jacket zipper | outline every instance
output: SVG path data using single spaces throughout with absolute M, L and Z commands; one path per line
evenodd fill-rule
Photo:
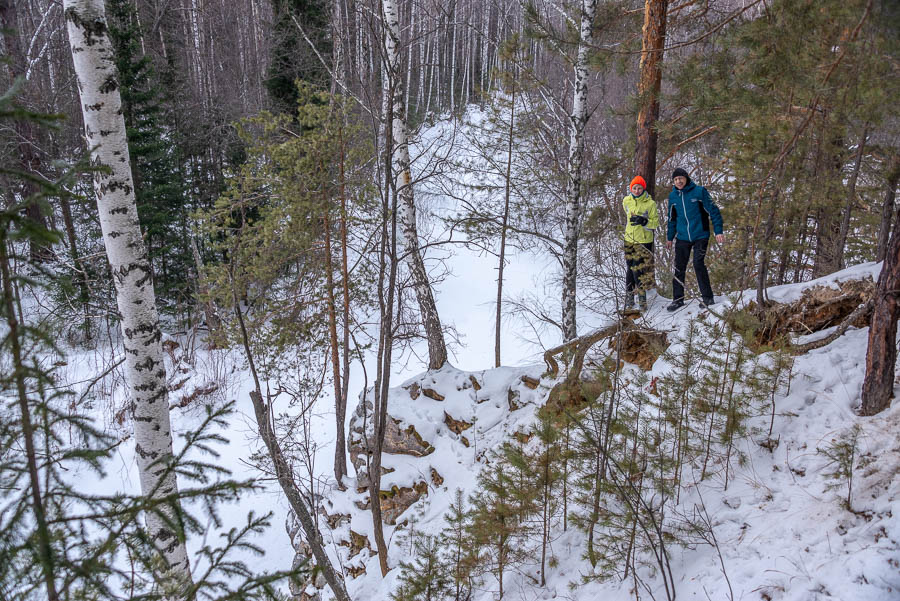
M 688 241 L 692 242 L 691 230 L 691 226 L 689 218 L 686 209 L 684 198 L 684 194 L 683 190 L 679 190 L 681 197 L 683 209 L 687 225 L 688 235 Z

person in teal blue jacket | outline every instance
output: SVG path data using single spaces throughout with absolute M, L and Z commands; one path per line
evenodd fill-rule
M 672 175 L 674 186 L 668 198 L 667 248 L 671 248 L 674 240 L 675 250 L 675 261 L 673 279 L 673 301 L 666 309 L 673 312 L 684 305 L 684 282 L 688 260 L 693 250 L 693 264 L 702 298 L 701 307 L 711 306 L 715 302 L 705 261 L 710 235 L 710 220 L 718 243 L 724 243 L 723 222 L 719 208 L 713 203 L 707 190 L 693 182 L 685 169 L 677 168 Z

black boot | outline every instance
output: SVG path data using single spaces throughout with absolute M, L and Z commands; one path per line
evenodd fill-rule
M 669 304 L 666 308 L 668 312 L 673 312 L 684 306 L 684 302 L 683 299 L 678 299 Z

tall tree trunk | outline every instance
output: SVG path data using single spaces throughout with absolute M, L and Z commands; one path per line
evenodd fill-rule
M 341 247 L 341 269 L 343 301 L 342 306 L 342 326 L 343 348 L 342 360 L 344 377 L 342 382 L 341 397 L 343 401 L 342 411 L 346 412 L 346 404 L 349 397 L 350 349 L 351 324 L 350 319 L 350 299 L 348 247 L 347 208 L 345 160 L 345 140 L 342 120 L 339 131 L 339 136 L 341 152 L 340 159 L 340 194 L 341 204 L 340 225 Z M 348 472 L 345 466 L 344 473 Z
M 573 105 L 571 120 L 569 155 L 567 169 L 566 208 L 563 261 L 562 319 L 564 340 L 568 341 L 577 337 L 576 311 L 577 257 L 581 212 L 580 199 L 583 156 L 584 133 L 587 117 L 588 50 L 592 39 L 592 26 L 596 11 L 596 0 L 582 0 L 581 9 L 580 35 L 575 64 L 575 75 Z
M 498 277 L 495 324 L 495 367 L 501 367 L 501 333 L 502 299 L 503 279 L 505 264 L 505 258 L 507 231 L 511 190 L 511 176 L 514 136 L 516 91 L 517 84 L 515 78 L 512 84 L 511 99 L 510 122 L 508 132 L 507 163 L 505 177 L 504 206 L 502 218 L 501 237 L 499 253 Z
M 396 0 L 382 0 L 387 73 L 390 84 L 392 110 L 393 166 L 400 224 L 405 244 L 405 252 L 418 302 L 429 349 L 429 369 L 440 369 L 447 361 L 447 352 L 439 316 L 421 251 L 419 247 L 413 189 L 411 178 L 406 119 L 403 104 L 403 88 L 400 70 L 400 30 Z
M 658 133 L 656 127 L 660 109 L 659 96 L 661 81 L 661 66 L 665 41 L 668 0 L 645 0 L 644 20 L 642 32 L 642 49 L 640 63 L 640 80 L 639 84 L 640 106 L 637 122 L 637 142 L 635 154 L 635 174 L 643 176 L 647 183 L 647 192 L 655 198 L 655 184 L 657 145 Z
M 893 396 L 895 365 L 897 354 L 896 334 L 897 330 L 897 320 L 900 315 L 900 303 L 897 298 L 900 294 L 900 228 L 895 226 L 890 238 L 888 249 L 876 287 L 874 298 L 874 307 L 869 332 L 866 360 L 866 371 L 861 394 L 862 403 L 860 411 L 861 415 L 874 415 L 887 408 Z M 895 220 L 900 218 L 900 211 L 896 211 Z
M 887 176 L 887 182 L 888 186 L 884 204 L 882 208 L 882 216 L 876 255 L 876 261 L 879 262 L 884 260 L 886 256 L 892 224 L 892 218 L 894 210 L 896 190 L 900 179 L 900 156 L 895 154 L 892 160 L 891 166 Z
M 342 375 L 337 328 L 337 307 L 333 271 L 331 235 L 331 220 L 326 212 L 324 219 L 325 250 L 327 289 L 326 293 L 329 333 L 335 402 L 336 430 L 334 470 L 337 486 L 343 490 L 343 477 L 347 474 L 345 432 L 346 402 L 342 395 Z
M 161 334 L 148 258 L 141 234 L 131 176 L 129 152 L 112 47 L 109 40 L 103 0 L 64 0 L 65 15 L 83 114 L 86 138 L 93 165 L 100 168 L 94 172 L 94 184 L 102 233 L 114 280 L 126 358 L 125 377 L 131 391 L 136 454 L 142 492 L 152 498 L 164 498 L 178 493 L 175 472 L 165 467 L 173 454 L 165 368 L 161 345 Z M 190 586 L 191 576 L 183 532 L 173 531 L 173 524 L 181 523 L 179 502 L 175 500 L 146 515 L 147 531 L 168 568 L 164 578 L 179 587 Z
M 18 17 L 14 0 L 0 0 L 0 35 L 8 58 L 7 65 L 10 81 L 14 83 L 19 77 L 23 84 L 26 73 L 26 59 L 20 43 L 20 35 Z M 14 127 L 19 155 L 19 168 L 26 173 L 35 173 L 41 171 L 41 161 L 35 149 L 35 141 L 34 131 L 29 119 L 14 119 Z M 46 220 L 36 200 L 26 205 L 26 216 L 41 228 L 46 228 Z M 52 252 L 35 241 L 31 241 L 29 246 L 31 261 L 40 263 L 51 258 Z M 35 183 L 23 178 L 22 197 L 26 201 L 33 197 L 37 191 Z
M 840 231 L 839 210 L 833 197 L 841 187 L 843 162 L 841 152 L 843 145 L 843 138 L 839 135 L 834 134 L 824 142 L 825 149 L 823 151 L 826 163 L 821 175 L 825 180 L 824 192 L 825 202 L 820 205 L 817 218 L 816 237 L 816 250 L 813 277 L 817 278 L 830 274 L 839 269 L 836 252 Z M 827 136 L 827 120 L 823 125 L 823 136 Z
M 397 272 L 397 190 L 391 184 L 394 143 L 392 129 L 385 127 L 385 133 L 381 227 L 382 233 L 379 250 L 378 298 L 380 314 L 380 325 L 377 351 L 376 378 L 374 387 L 373 420 L 374 439 L 367 468 L 369 483 L 369 500 L 373 521 L 373 531 L 382 577 L 386 576 L 389 570 L 387 547 L 384 536 L 380 500 L 381 470 L 383 446 L 385 433 L 393 342 L 393 312 Z M 385 124 L 393 119 L 393 103 L 384 102 Z M 397 82 L 388 78 L 384 91 L 385 96 L 392 93 L 390 82 Z M 387 292 L 385 296 L 385 273 L 388 269 Z
M 846 207 L 843 215 L 839 234 L 835 249 L 835 261 L 839 269 L 843 269 L 845 266 L 844 256 L 846 243 L 848 238 L 852 211 L 855 204 L 856 190 L 857 183 L 868 135 L 868 129 L 869 125 L 867 122 L 864 127 L 862 135 L 859 142 L 854 164 L 854 168 L 848 184 L 848 195 Z

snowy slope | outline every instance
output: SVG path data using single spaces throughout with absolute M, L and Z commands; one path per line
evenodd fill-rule
M 679 505 L 689 510 L 701 497 L 711 518 L 721 555 L 709 544 L 688 549 L 672 546 L 672 563 L 678 599 L 860 600 L 883 601 L 900 597 L 900 405 L 872 418 L 860 418 L 854 413 L 863 377 L 867 330 L 852 330 L 831 345 L 797 358 L 790 394 L 776 399 L 777 413 L 773 435 L 780 443 L 771 453 L 748 438 L 740 442 L 749 460 L 737 469 L 726 492 L 716 478 L 688 488 Z M 526 430 L 553 383 L 545 381 L 533 392 L 520 381 L 523 374 L 538 377 L 544 365 L 527 368 L 505 368 L 469 373 L 450 368 L 417 376 L 391 391 L 390 414 L 399 417 L 435 446 L 435 453 L 422 458 L 386 456 L 385 464 L 397 470 L 385 476 L 384 489 L 419 479 L 429 483 L 428 493 L 397 520 L 424 533 L 439 534 L 455 489 L 474 492 L 477 472 L 484 464 L 483 450 L 497 447 L 515 432 Z M 548 572 L 548 585 L 542 589 L 522 575 L 510 574 L 504 599 L 634 599 L 631 582 L 596 582 L 570 589 L 590 569 L 583 559 L 583 532 L 556 533 L 553 551 L 559 563 Z M 875 460 L 855 475 L 852 513 L 840 505 L 847 488 L 828 490 L 827 459 L 818 451 L 855 423 L 861 427 L 860 457 Z M 386 599 L 396 583 L 397 569 L 382 581 L 376 557 L 365 562 L 367 573 L 349 583 L 355 599 Z M 651 309 L 649 321 L 656 327 L 675 331 L 697 316 L 698 309 L 689 307 L 673 316 L 660 311 L 662 300 Z M 465 447 L 443 422 L 444 411 L 456 418 L 474 422 L 471 447 Z M 370 513 L 345 505 L 336 509 L 353 513 L 352 529 L 369 535 Z M 407 558 L 399 535 L 388 527 L 393 567 Z M 414 382 L 445 395 L 445 401 L 411 397 L 407 389 Z M 832 275 L 824 284 L 875 269 L 869 266 Z M 511 390 L 522 395 L 522 407 L 512 411 L 507 400 Z M 445 477 L 441 486 L 436 486 L 428 476 L 433 467 Z M 784 299 L 797 294 L 801 285 L 780 290 Z M 484 383 L 482 391 L 471 388 L 469 375 Z M 496 591 L 485 590 L 476 600 L 495 599 Z M 656 362 L 652 375 L 661 375 L 665 361 Z M 653 593 L 664 599 L 661 587 Z

